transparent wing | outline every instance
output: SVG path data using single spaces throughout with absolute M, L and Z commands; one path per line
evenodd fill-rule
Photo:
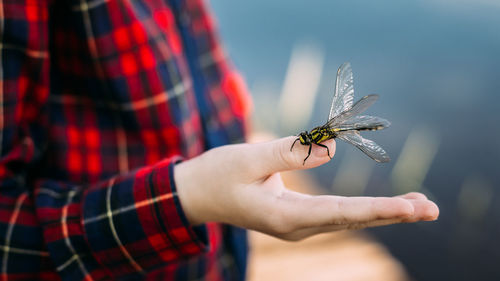
M 389 162 L 390 158 L 386 152 L 379 145 L 372 141 L 364 138 L 356 131 L 344 131 L 346 132 L 339 133 L 337 137 L 355 146 L 362 151 L 367 155 L 374 160 L 378 162 Z
M 390 122 L 387 120 L 379 117 L 373 116 L 362 115 L 358 116 L 355 116 L 334 127 L 343 130 L 378 130 L 383 129 L 390 126 Z
M 352 107 L 353 103 L 354 90 L 352 69 L 350 63 L 346 62 L 340 66 L 337 72 L 336 82 L 335 87 L 334 94 L 328 119 L 329 120 Z
M 373 104 L 380 97 L 377 95 L 369 95 L 364 97 L 359 100 L 348 110 L 341 113 L 328 121 L 328 125 L 331 126 L 335 126 L 343 123 L 354 116 L 361 114 L 363 112 Z

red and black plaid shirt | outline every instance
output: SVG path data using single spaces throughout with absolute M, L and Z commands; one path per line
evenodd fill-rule
M 174 161 L 195 156 L 212 147 L 242 140 L 248 101 L 242 80 L 227 61 L 214 33 L 214 22 L 201 0 L 0 0 L 0 262 L 1 280 L 112 280 L 235 280 L 243 278 L 246 250 L 244 231 L 215 223 L 193 228 L 186 221 L 177 196 L 172 174 Z

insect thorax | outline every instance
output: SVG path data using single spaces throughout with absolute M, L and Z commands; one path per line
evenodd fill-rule
M 302 132 L 298 135 L 299 140 L 302 145 L 309 145 L 311 142 L 310 134 L 306 131 Z
M 316 143 L 320 143 L 333 137 L 332 134 L 332 132 L 326 128 L 317 127 L 313 129 L 312 129 L 309 135 L 311 142 Z

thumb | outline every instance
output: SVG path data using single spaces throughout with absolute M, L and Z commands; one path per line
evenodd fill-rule
M 281 171 L 299 169 L 307 169 L 319 166 L 329 161 L 335 152 L 335 141 L 332 139 L 321 143 L 324 147 L 315 144 L 307 145 L 303 145 L 298 141 L 296 136 L 291 136 L 264 143 L 253 144 L 247 152 L 251 154 L 255 165 L 258 167 L 257 172 L 262 176 L 266 176 Z

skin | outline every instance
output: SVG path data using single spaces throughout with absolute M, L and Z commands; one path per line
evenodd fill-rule
M 249 144 L 228 145 L 210 150 L 197 157 L 177 164 L 174 170 L 174 176 L 180 201 L 187 218 L 192 225 L 214 222 L 226 223 L 262 232 L 282 239 L 294 241 L 303 239 L 316 234 L 346 229 L 357 229 L 398 223 L 437 220 L 439 213 L 437 205 L 420 193 L 411 193 L 395 197 L 347 197 L 328 195 L 313 196 L 288 190 L 283 184 L 279 172 L 290 170 L 308 169 L 322 165 L 331 160 L 324 148 L 313 145 L 311 155 L 304 165 L 303 160 L 307 155 L 309 146 L 297 145 L 290 151 L 291 146 L 296 137 L 287 137 L 268 142 Z M 321 143 L 328 146 L 331 157 L 335 152 L 335 141 L 332 139 Z

